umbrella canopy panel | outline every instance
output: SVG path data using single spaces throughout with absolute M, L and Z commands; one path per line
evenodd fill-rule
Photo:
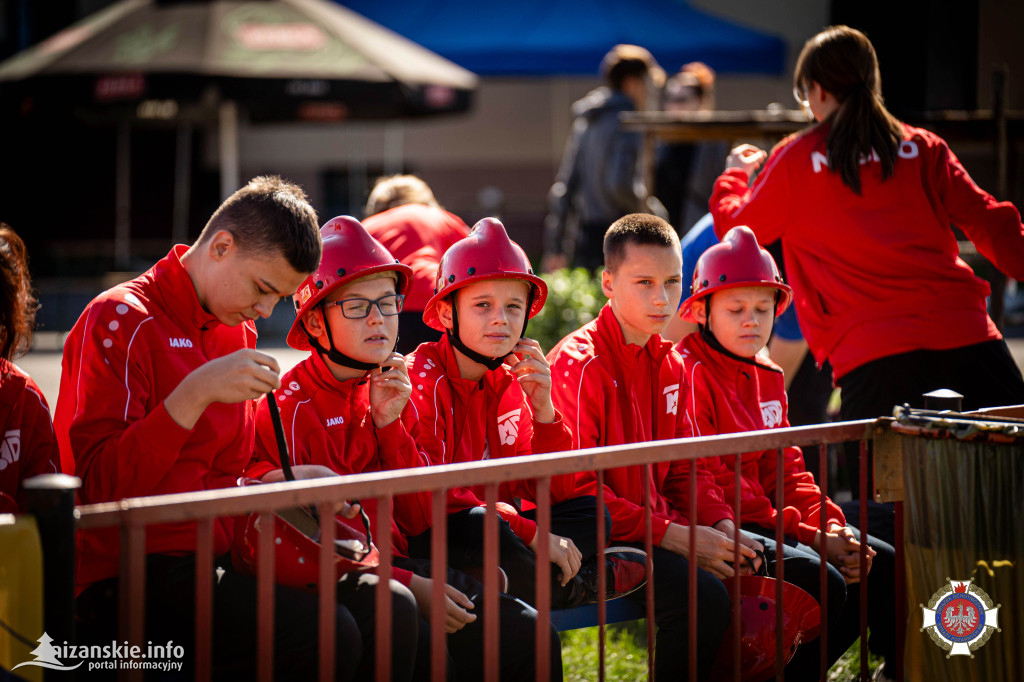
M 146 100 L 201 100 L 213 85 L 219 98 L 239 101 L 258 118 L 303 118 L 326 119 L 396 117 L 448 113 L 468 108 L 476 77 L 470 72 L 347 9 L 325 0 L 220 0 L 180 2 L 144 0 L 123 0 L 0 64 L 0 81 L 43 102 L 103 107 Z

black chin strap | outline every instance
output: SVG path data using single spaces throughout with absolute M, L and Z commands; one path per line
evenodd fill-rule
M 330 346 L 328 350 L 322 347 L 317 338 L 312 335 L 305 327 L 304 322 L 301 322 L 304 331 L 310 343 L 317 352 L 325 356 L 331 361 L 339 365 L 355 369 L 367 371 L 378 368 L 380 364 L 361 362 L 342 353 L 336 349 L 331 332 L 326 320 L 326 310 L 321 306 L 321 310 L 323 314 L 324 326 Z M 396 349 L 398 339 L 396 334 Z
M 453 327 L 446 331 L 450 344 L 471 360 L 484 366 L 490 371 L 497 369 L 504 363 L 504 356 L 496 358 L 488 357 L 469 348 L 461 339 L 456 302 L 454 295 L 451 300 L 452 308 Z M 535 292 L 534 286 L 531 284 L 526 305 L 526 316 L 520 338 L 525 337 Z

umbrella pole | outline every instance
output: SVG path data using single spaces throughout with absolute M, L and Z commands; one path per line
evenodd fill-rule
M 225 101 L 220 103 L 219 114 L 219 139 L 221 182 L 221 194 L 223 200 L 229 197 L 239 186 L 239 176 L 238 115 L 237 104 L 233 101 Z
M 130 126 L 128 122 L 120 122 L 117 128 L 116 150 L 117 158 L 116 162 L 115 219 L 115 237 L 114 242 L 115 270 L 126 271 L 130 269 L 130 221 L 131 201 L 130 197 L 131 189 L 130 185 L 131 179 L 130 167 L 131 163 Z
M 174 198 L 172 222 L 172 244 L 188 243 L 188 215 L 190 199 L 191 144 L 192 140 L 192 126 L 189 122 L 178 126 L 176 141 L 176 157 L 174 187 Z

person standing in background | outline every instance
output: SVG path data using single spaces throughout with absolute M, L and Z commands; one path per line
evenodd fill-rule
M 623 215 L 647 211 L 648 191 L 644 186 L 639 168 L 643 135 L 622 129 L 618 116 L 623 112 L 646 109 L 649 83 L 661 88 L 665 74 L 648 50 L 635 45 L 617 45 L 602 59 L 601 74 L 607 84 L 594 90 L 572 105 L 573 125 L 555 182 L 549 192 L 549 213 L 545 221 L 543 271 L 548 272 L 570 265 L 595 270 L 603 264 L 602 246 L 604 233 L 608 226 Z
M 707 211 L 707 206 L 714 183 L 721 171 L 722 163 L 730 151 L 728 142 L 721 140 L 706 140 L 699 142 L 666 143 L 657 150 L 653 193 L 665 207 L 669 222 L 681 237 L 685 236 Z M 715 72 L 702 62 L 692 62 L 682 66 L 679 72 L 668 79 L 664 88 L 664 109 L 669 112 L 709 112 L 714 110 Z

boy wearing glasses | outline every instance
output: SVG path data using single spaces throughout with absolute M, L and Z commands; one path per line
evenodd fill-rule
M 282 389 L 262 399 L 257 408 L 257 434 L 253 460 L 245 473 L 268 482 L 283 480 L 279 451 L 267 401 L 277 398 L 292 464 L 316 466 L 322 476 L 360 473 L 417 466 L 424 462 L 415 439 L 417 419 L 411 419 L 408 430 L 400 415 L 414 411 L 408 403 L 412 388 L 403 357 L 394 351 L 398 335 L 399 317 L 413 271 L 399 262 L 354 219 L 343 215 L 328 222 L 321 230 L 324 256 L 319 268 L 299 287 L 295 297 L 297 317 L 286 339 L 292 348 L 314 351 L 281 379 Z M 483 587 L 478 581 L 449 567 L 446 583 L 445 616 L 449 661 L 455 680 L 483 680 Z M 534 673 L 534 637 L 537 613 L 533 608 L 507 595 L 500 595 L 501 671 L 504 679 L 530 679 Z M 410 589 L 421 614 L 413 622 L 429 617 L 432 588 L 430 559 L 409 559 L 407 539 L 393 522 L 390 540 L 395 554 L 391 593 L 406 593 L 396 582 Z M 350 573 L 339 582 L 338 596 L 356 618 L 363 636 L 364 660 L 373 658 L 374 619 L 372 593 L 349 584 L 367 579 Z M 422 635 L 419 642 L 391 638 L 393 669 L 404 670 L 416 659 L 414 679 L 426 674 L 429 658 L 428 638 Z M 561 655 L 557 633 L 550 628 L 551 678 L 561 680 Z M 376 499 L 363 502 L 370 519 L 376 519 Z M 363 666 L 355 679 L 372 679 L 372 671 Z M 419 627 L 423 635 L 430 631 L 425 623 Z

